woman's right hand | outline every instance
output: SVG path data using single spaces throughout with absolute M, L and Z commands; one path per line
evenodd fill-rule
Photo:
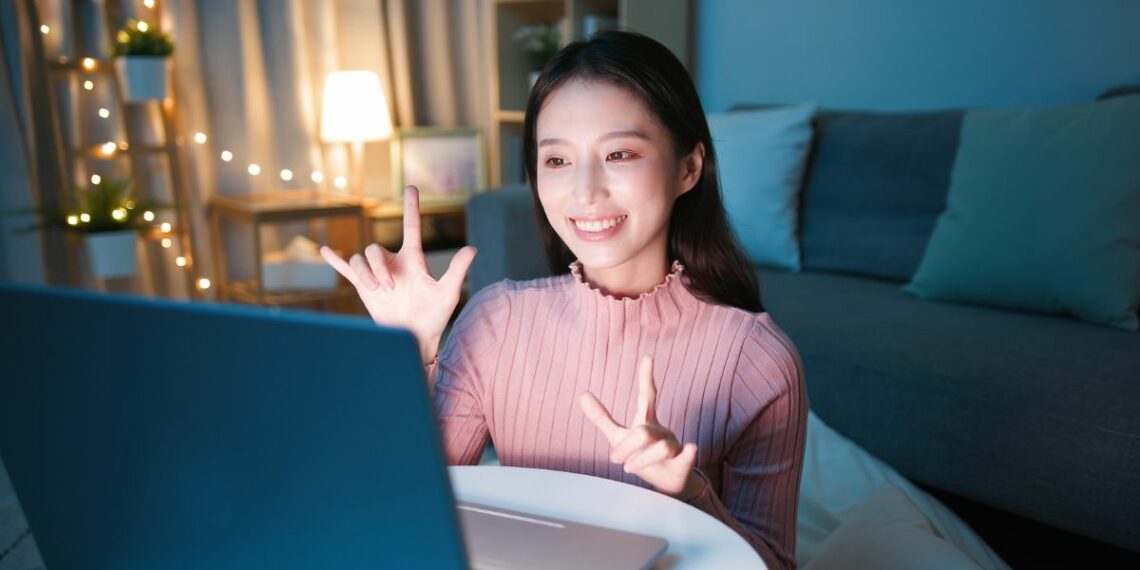
M 428 364 L 435 358 L 441 336 L 460 298 L 460 291 L 466 274 L 476 254 L 475 247 L 466 246 L 454 255 L 446 272 L 437 280 L 430 274 L 422 248 L 420 224 L 418 189 L 409 185 L 404 192 L 403 242 L 398 253 L 393 254 L 374 242 L 366 248 L 364 257 L 358 252 L 347 262 L 325 245 L 320 248 L 321 255 L 329 264 L 354 285 L 360 298 L 376 323 L 387 326 L 406 328 L 414 334 L 420 347 L 423 363 Z

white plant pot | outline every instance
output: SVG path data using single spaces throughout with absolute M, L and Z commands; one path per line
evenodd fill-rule
M 169 58 L 165 56 L 122 56 L 115 59 L 116 70 L 121 92 L 124 100 L 130 102 L 165 99 L 168 90 Z
M 102 279 L 135 275 L 137 268 L 136 246 L 138 237 L 138 231 L 133 229 L 108 232 L 89 233 L 85 235 L 85 246 L 92 270 L 95 277 Z

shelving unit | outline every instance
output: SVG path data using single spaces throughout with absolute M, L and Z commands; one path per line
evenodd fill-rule
M 607 16 L 615 19 L 618 28 L 632 30 L 651 36 L 670 48 L 688 68 L 690 60 L 690 0 L 496 0 L 488 3 L 486 22 L 490 29 L 486 37 L 491 38 L 491 90 L 490 103 L 491 129 L 488 148 L 491 166 L 489 179 L 492 186 L 525 182 L 522 160 L 522 137 L 526 103 L 529 93 L 528 75 L 531 70 L 525 58 L 513 40 L 513 34 L 523 26 L 539 24 L 559 24 L 563 45 L 584 36 L 584 23 L 589 16 Z
M 75 188 L 89 178 L 92 163 L 111 162 L 113 167 L 98 173 L 104 177 L 130 175 L 136 198 L 154 199 L 151 189 L 142 186 L 144 181 L 167 175 L 172 197 L 158 199 L 174 204 L 175 218 L 166 231 L 159 230 L 158 224 L 139 233 L 152 273 L 149 277 L 152 285 L 166 278 L 162 265 L 163 249 L 174 247 L 185 260 L 181 273 L 189 299 L 202 298 L 193 269 L 197 253 L 190 229 L 189 194 L 184 159 L 182 155 L 181 118 L 174 96 L 175 90 L 172 77 L 165 100 L 127 101 L 121 91 L 112 59 L 92 57 L 47 59 L 41 34 L 32 34 L 40 44 L 35 49 L 37 69 L 45 78 L 50 124 L 40 126 L 42 137 L 55 143 L 55 151 L 60 160 L 58 199 L 63 206 L 74 207 Z M 112 114 L 120 123 L 123 140 L 92 142 L 84 131 L 83 121 L 69 116 L 62 110 L 57 88 L 67 85 L 69 98 L 81 95 L 80 82 L 93 79 L 109 82 L 113 87 L 115 105 Z M 85 286 L 85 275 L 81 261 L 82 236 L 73 232 L 66 232 L 68 280 L 72 286 Z M 141 143 L 133 140 L 148 128 L 143 122 L 148 106 L 157 106 L 161 129 L 161 141 Z M 122 6 L 117 0 L 108 0 L 103 7 L 106 31 L 112 35 L 124 22 Z M 29 30 L 41 30 L 39 15 L 34 3 L 29 2 L 23 8 Z M 142 165 L 152 157 L 165 160 L 165 166 L 150 174 Z M 64 123 L 68 117 L 74 122 L 74 137 L 68 143 Z M 153 15 L 156 21 L 161 19 L 157 7 Z M 125 159 L 127 168 L 124 173 L 121 162 Z M 65 33 L 76 34 L 74 29 Z M 102 287 L 112 288 L 105 282 Z

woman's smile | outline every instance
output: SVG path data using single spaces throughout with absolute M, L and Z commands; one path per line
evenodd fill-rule
M 579 218 L 568 218 L 578 238 L 587 241 L 597 241 L 607 239 L 618 232 L 629 215 L 621 215 L 617 216 L 587 216 Z

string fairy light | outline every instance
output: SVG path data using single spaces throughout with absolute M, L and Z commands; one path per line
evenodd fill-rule
M 99 145 L 99 150 L 108 157 L 114 155 L 116 150 L 127 151 L 130 146 L 126 140 L 117 143 L 108 141 Z M 134 209 L 134 200 L 124 203 L 125 207 L 116 208 L 110 214 L 116 221 L 125 221 L 129 216 L 128 209 Z M 92 218 L 88 212 L 83 212 L 78 215 L 69 215 L 66 219 L 69 225 L 76 226 L 82 223 L 89 223 Z M 100 64 L 99 60 L 91 57 L 83 57 L 80 61 L 81 68 L 86 71 L 95 71 Z M 323 184 L 326 180 L 326 174 L 320 170 L 311 170 L 308 177 L 315 184 Z M 281 181 L 292 182 L 297 175 L 293 169 L 283 168 L 278 173 Z M 263 168 L 257 163 L 248 163 L 246 170 L 249 176 L 259 176 Z M 194 142 L 200 145 L 206 144 L 209 138 L 206 132 L 197 131 L 193 136 Z M 224 148 L 218 155 L 223 162 L 233 162 L 236 158 L 234 153 Z M 346 188 L 348 184 L 346 176 L 333 176 L 334 186 L 340 189 Z M 193 265 L 185 255 L 178 255 L 175 259 L 176 266 L 184 268 Z M 140 19 L 134 23 L 134 28 L 141 32 L 147 32 L 152 25 L 146 21 Z M 203 277 L 196 280 L 197 289 L 206 290 L 211 287 L 211 281 L 207 278 Z M 111 116 L 111 110 L 106 107 L 98 107 L 97 113 L 100 118 L 108 120 Z M 173 225 L 167 221 L 160 224 L 160 233 L 168 235 L 172 233 Z M 81 85 L 84 90 L 93 91 L 96 83 L 91 79 L 84 79 Z M 143 213 L 143 219 L 148 222 L 155 222 L 156 216 L 153 211 L 148 210 Z M 163 248 L 171 248 L 174 244 L 170 237 L 162 237 L 161 242 Z M 89 179 L 94 186 L 103 182 L 100 174 L 92 174 Z M 153 0 L 143 0 L 142 5 L 148 9 L 155 9 L 157 2 Z M 50 25 L 44 24 L 39 28 L 42 35 L 48 35 L 51 31 Z M 61 57 L 60 62 L 66 64 L 69 58 Z

